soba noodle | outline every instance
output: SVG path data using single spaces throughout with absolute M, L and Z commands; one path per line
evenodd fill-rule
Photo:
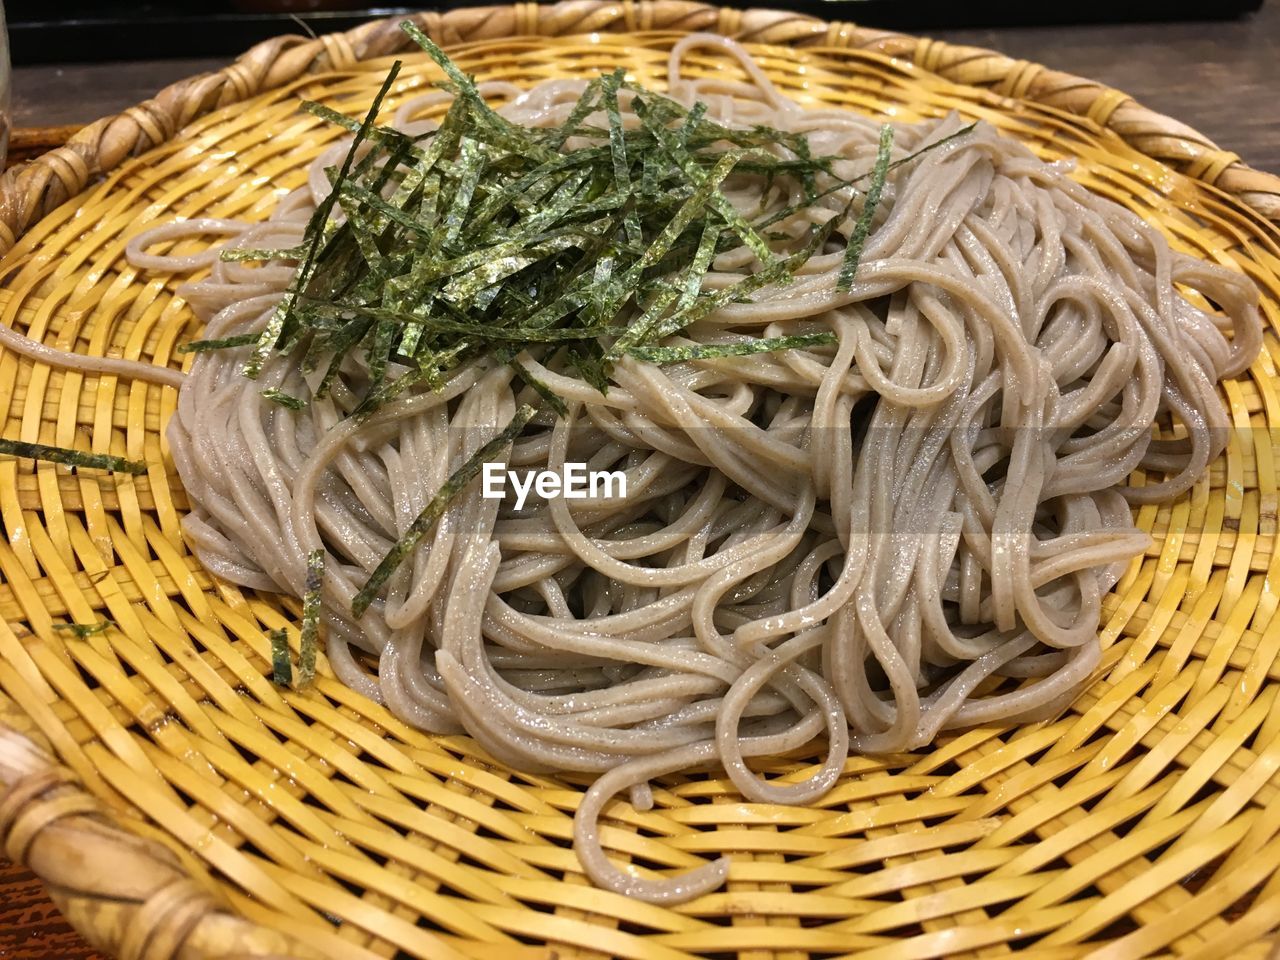
M 1244 372 L 1260 348 L 1256 290 L 1242 274 L 1172 251 L 1159 231 L 1069 179 L 1069 170 L 982 126 L 893 172 L 851 291 L 836 291 L 843 240 L 811 259 L 791 284 L 724 308 L 674 339 L 704 343 L 829 329 L 839 345 L 662 366 L 621 359 L 606 396 L 556 364 L 522 363 L 569 404 L 565 418 L 544 417 L 513 445 L 510 465 L 559 471 L 571 460 L 627 473 L 626 497 L 538 501 L 520 513 L 468 486 L 357 622 L 352 597 L 451 472 L 508 421 L 523 397 L 509 366 L 481 360 L 455 370 L 442 390 L 411 393 L 363 419 L 348 418 L 368 371 L 352 357 L 331 394 L 316 397 L 295 356 L 273 356 L 255 382 L 242 376 L 243 348 L 198 355 L 167 431 L 176 467 L 194 507 L 183 525 L 195 552 L 212 573 L 246 587 L 302 595 L 310 550 L 326 551 L 324 602 L 330 664 L 342 680 L 422 730 L 471 734 L 496 760 L 522 770 L 599 773 L 576 813 L 575 845 L 594 882 L 654 902 L 677 903 L 719 886 L 727 875 L 723 858 L 674 879 L 645 879 L 608 861 L 596 828 L 603 804 L 622 791 L 647 807 L 649 779 L 700 765 L 720 766 L 747 800 L 802 805 L 834 785 L 850 751 L 909 751 L 958 726 L 1046 718 L 1067 705 L 1098 664 L 1102 598 L 1149 539 L 1133 525 L 1129 507 L 1183 494 L 1223 449 L 1229 422 L 1216 383 Z M 265 224 L 196 220 L 152 228 L 129 243 L 129 262 L 153 270 L 211 272 L 181 290 L 213 338 L 260 330 L 292 277 L 292 266 L 148 254 L 160 241 L 225 233 L 232 248 L 296 245 L 345 145 L 316 160 L 307 186 L 286 196 Z M 879 125 L 844 110 L 803 110 L 780 94 L 744 52 L 724 39 L 696 35 L 678 42 L 670 58 L 670 95 L 730 125 L 762 124 L 807 135 L 814 154 L 839 154 L 852 174 L 871 167 Z M 480 85 L 510 119 L 535 127 L 563 123 L 584 82 L 558 79 L 525 91 L 501 82 Z M 806 779 L 763 779 L 746 760 L 793 751 L 823 741 L 827 756 Z M 684 78 L 680 62 L 691 49 L 710 45 L 738 58 L 752 82 Z M 739 209 L 780 209 L 800 198 L 745 174 L 725 186 Z M 955 117 L 896 127 L 899 158 L 960 128 Z M 836 194 L 778 226 L 798 243 L 814 222 L 841 210 L 848 195 Z M 720 255 L 705 286 L 722 288 L 756 264 L 745 248 Z M 431 125 L 414 117 L 448 96 L 436 92 L 401 106 L 395 123 L 417 132 Z M 263 400 L 264 386 L 309 399 L 299 411 Z M 125 373 L 108 361 L 81 359 L 81 369 Z M 1157 477 L 1125 486 L 1135 469 Z

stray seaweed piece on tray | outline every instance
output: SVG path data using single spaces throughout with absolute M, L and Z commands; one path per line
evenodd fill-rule
M 31 442 L 0 439 L 0 454 L 60 464 L 76 468 L 88 468 L 143 476 L 147 471 L 147 464 L 112 455 L 89 453 L 72 449 Z

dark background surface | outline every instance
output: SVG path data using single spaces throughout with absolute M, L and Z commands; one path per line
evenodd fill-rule
M 8 11 L 16 62 L 25 63 L 155 57 L 157 50 L 181 49 L 190 54 L 233 55 L 251 42 L 294 29 L 290 19 L 303 21 L 317 33 L 344 29 L 372 14 L 387 16 L 415 8 L 412 3 L 359 0 L 8 0 Z M 773 0 L 778 5 L 824 17 L 870 25 L 916 30 L 997 25 L 1199 19 L 1218 19 L 1258 8 L 1264 0 L 1073 0 L 1069 3 L 1016 0 Z M 451 0 L 455 6 L 474 5 L 493 0 Z
M 29 872 L 6 861 L 0 856 L 0 960 L 107 960 L 91 949 L 63 918 L 49 898 L 42 884 Z
M 929 34 L 948 41 L 982 46 L 1098 80 L 1125 91 L 1148 106 L 1186 122 L 1262 170 L 1280 171 L 1280 0 L 1269 0 L 1257 14 L 1236 21 L 1031 27 L 932 29 Z M 106 63 L 19 66 L 13 74 L 13 121 L 16 127 L 84 124 L 137 103 L 172 81 L 224 65 L 230 56 Z M 0 861 L 0 960 L 85 960 L 98 957 L 66 925 L 35 879 L 26 871 Z M 832 18 L 856 19 L 856 4 L 832 5 L 824 12 Z M 894 0 L 902 8 L 915 0 Z M 11 14 L 20 5 L 10 0 Z M 251 44 L 251 36 L 236 49 Z
M 937 29 L 929 33 L 943 40 L 992 48 L 1010 55 L 1092 78 L 1124 91 L 1150 107 L 1184 121 L 1259 168 L 1280 172 L 1280 0 L 1268 0 L 1257 13 L 1235 20 L 1212 22 L 1177 22 L 1038 27 Z M 87 122 L 137 103 L 172 81 L 225 65 L 229 56 L 16 67 L 13 80 L 13 121 L 16 126 L 47 126 Z M 894 0 L 907 7 L 914 0 Z

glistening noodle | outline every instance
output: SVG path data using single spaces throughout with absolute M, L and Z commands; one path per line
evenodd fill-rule
M 472 736 L 499 762 L 520 770 L 596 774 L 575 815 L 575 849 L 594 883 L 655 902 L 679 902 L 717 888 L 729 874 L 724 858 L 674 876 L 609 860 L 597 825 L 603 808 L 619 792 L 643 809 L 654 778 L 696 768 L 722 770 L 750 802 L 805 803 L 820 799 L 840 777 L 850 752 L 908 751 L 960 726 L 1041 719 L 1067 707 L 1099 664 L 1102 598 L 1149 541 L 1130 508 L 1184 496 L 1234 442 L 1218 383 L 1246 372 L 1262 343 L 1257 289 L 1240 270 L 1183 254 L 1136 214 L 1084 188 L 1067 163 L 1043 163 L 1025 145 L 951 116 L 888 126 L 846 111 L 803 109 L 780 93 L 739 47 L 701 34 L 674 44 L 665 96 L 638 88 L 619 71 L 593 80 L 474 84 L 424 41 L 448 77 L 447 88 L 397 103 L 394 73 L 385 87 L 392 122 L 314 111 L 351 131 L 262 222 L 192 221 L 151 226 L 128 245 L 135 268 L 193 275 L 180 291 L 202 327 L 188 375 L 81 357 L 65 363 L 181 385 L 167 439 L 191 505 L 184 534 L 207 570 L 236 585 L 309 597 L 335 674 L 419 729 Z M 625 491 L 593 498 L 484 496 L 485 462 L 519 474 L 562 474 L 566 463 L 625 476 Z M 813 766 L 782 779 L 762 777 L 747 762 L 811 746 L 822 754 Z M 745 83 L 682 67 L 692 51 L 726 57 Z M 50 351 L 1 333 L 13 348 L 48 361 Z

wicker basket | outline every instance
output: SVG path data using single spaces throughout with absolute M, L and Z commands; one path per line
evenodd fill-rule
M 50 464 L 0 459 L 0 841 L 7 856 L 28 863 L 88 940 L 125 960 L 284 956 L 304 958 L 735 957 L 744 960 L 964 957 L 1266 957 L 1280 922 L 1280 657 L 1275 430 L 1279 429 L 1280 181 L 1113 89 L 994 53 L 769 11 L 740 12 L 673 0 L 635 4 L 577 0 L 424 14 L 418 21 L 473 73 L 523 82 L 624 64 L 646 83 L 658 83 L 666 49 L 681 32 L 712 29 L 748 41 L 774 79 L 800 99 L 911 119 L 956 109 L 1022 138 L 1044 157 L 1077 157 L 1080 179 L 1162 225 L 1178 247 L 1243 267 L 1263 286 L 1271 331 L 1250 376 L 1225 386 L 1238 438 L 1189 497 L 1137 515 L 1156 543 L 1107 598 L 1103 673 L 1071 711 L 1054 723 L 962 731 L 914 754 L 851 758 L 840 786 L 811 809 L 744 804 L 724 779 L 669 777 L 645 814 L 618 800 L 605 810 L 603 839 L 612 856 L 680 871 L 725 851 L 735 859 L 727 889 L 672 910 L 636 903 L 587 884 L 566 841 L 582 781 L 511 774 L 463 738 L 421 736 L 323 673 L 305 695 L 273 688 L 264 629 L 298 621 L 298 606 L 213 581 L 184 548 L 177 523 L 186 506 L 160 433 L 176 402 L 170 389 L 60 372 L 0 352 L 0 434 L 127 455 L 153 465 L 144 478 L 80 475 Z M 341 36 L 267 41 L 221 72 L 184 81 L 118 116 L 89 125 L 67 144 L 0 180 L 0 307 L 4 322 L 58 347 L 167 362 L 195 324 L 165 278 L 138 277 L 124 264 L 123 242 L 147 223 L 177 215 L 261 216 L 335 134 L 295 109 L 299 95 L 342 104 L 366 102 L 405 39 L 393 23 L 373 23 Z M 122 630 L 81 640 L 53 630 L 53 622 L 108 617 Z M 430 79 L 413 55 L 397 95 Z M 776 761 L 770 771 L 805 776 L 804 763 Z

